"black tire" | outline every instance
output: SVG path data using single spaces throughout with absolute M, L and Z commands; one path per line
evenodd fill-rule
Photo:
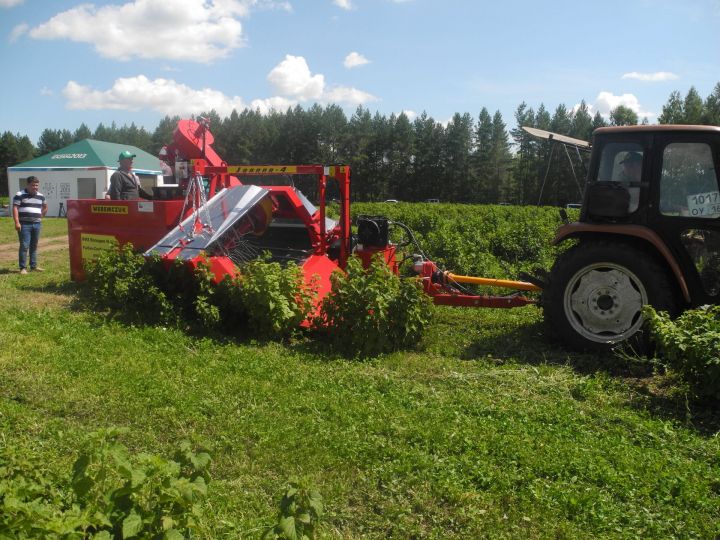
M 629 342 L 636 348 L 643 349 L 647 342 L 642 335 L 643 320 L 640 311 L 642 305 L 649 304 L 657 309 L 674 314 L 676 305 L 673 283 L 667 270 L 651 253 L 626 243 L 603 241 L 581 243 L 569 249 L 557 259 L 550 273 L 549 284 L 543 292 L 542 303 L 546 322 L 552 332 L 573 348 L 581 350 L 608 351 L 620 343 Z

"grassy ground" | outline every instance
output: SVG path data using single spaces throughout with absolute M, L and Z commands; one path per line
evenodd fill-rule
M 192 437 L 208 441 L 214 458 L 213 477 L 203 519 L 205 537 L 256 537 L 273 520 L 280 491 L 289 475 L 303 475 L 323 493 L 328 512 L 322 526 L 323 536 L 341 538 L 545 538 L 648 537 L 715 538 L 720 532 L 720 442 L 715 409 L 690 407 L 668 394 L 646 364 L 617 358 L 604 360 L 568 353 L 543 338 L 540 312 L 532 307 L 509 311 L 438 309 L 426 339 L 416 351 L 393 354 L 364 363 L 335 358 L 311 342 L 276 344 L 223 342 L 188 336 L 174 329 L 126 327 L 83 310 L 75 299 L 76 286 L 68 281 L 67 250 L 49 250 L 40 254 L 45 273 L 19 276 L 13 262 L 2 263 L 0 291 L 6 307 L 0 313 L 0 443 L 33 450 L 53 470 L 68 471 L 87 433 L 101 427 L 124 426 L 130 430 L 123 440 L 132 450 L 171 455 L 179 440 Z M 0 218 L 1 249 L 17 249 L 10 219 Z M 65 234 L 65 220 L 46 220 L 44 238 Z

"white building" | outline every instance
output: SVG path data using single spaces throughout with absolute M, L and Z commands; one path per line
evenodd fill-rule
M 152 193 L 152 187 L 164 185 L 161 166 L 159 158 L 133 146 L 104 142 L 90 139 L 86 139 L 56 151 L 23 163 L 7 168 L 10 200 L 19 191 L 25 187 L 27 177 L 36 176 L 40 182 L 40 192 L 45 195 L 48 206 L 48 217 L 61 216 L 67 208 L 66 199 L 103 199 L 109 187 L 110 177 L 118 166 L 118 157 L 121 151 L 128 150 L 137 155 L 133 162 L 133 170 L 138 176 L 144 189 Z

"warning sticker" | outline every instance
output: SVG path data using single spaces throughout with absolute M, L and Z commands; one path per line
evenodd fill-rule
M 82 260 L 92 260 L 102 253 L 109 250 L 116 249 L 118 245 L 117 239 L 111 235 L 105 235 L 81 233 L 81 240 Z
M 128 214 L 128 208 L 127 206 L 100 204 L 92 204 L 91 207 L 91 213 L 108 214 Z

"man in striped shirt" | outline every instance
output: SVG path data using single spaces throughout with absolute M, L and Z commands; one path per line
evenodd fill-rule
M 21 274 L 27 274 L 27 253 L 29 249 L 31 271 L 43 271 L 37 265 L 37 247 L 41 229 L 41 222 L 47 211 L 47 205 L 44 197 L 39 191 L 39 180 L 34 176 L 29 176 L 27 180 L 26 188 L 16 194 L 13 198 L 13 216 L 20 243 L 19 254 L 19 266 Z

